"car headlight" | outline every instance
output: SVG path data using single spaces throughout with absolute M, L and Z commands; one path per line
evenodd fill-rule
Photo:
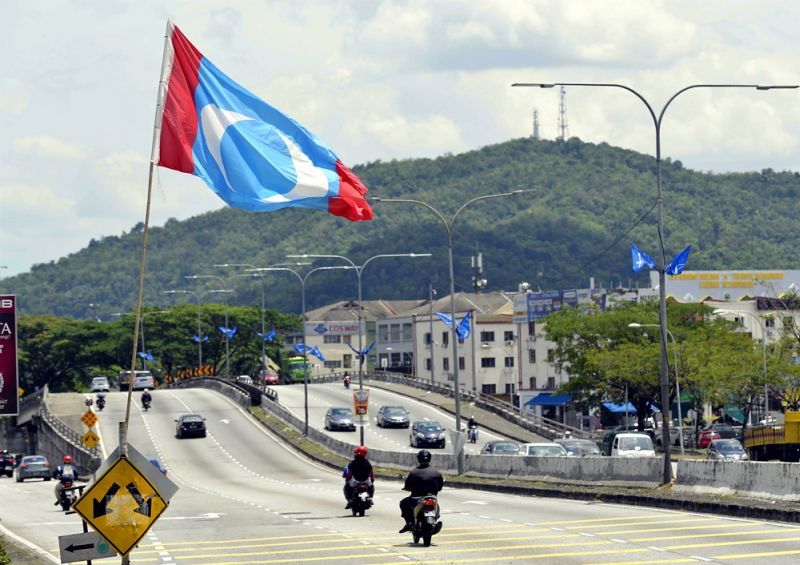
M 439 439 L 445 439 L 445 434 L 444 432 L 439 435 Z
M 425 438 L 425 435 L 422 433 L 417 433 L 417 437 L 423 439 Z

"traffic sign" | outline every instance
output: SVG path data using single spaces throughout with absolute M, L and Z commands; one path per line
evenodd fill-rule
M 72 508 L 122 555 L 127 555 L 141 539 L 167 507 L 167 502 L 161 496 L 156 488 L 136 466 L 128 458 L 120 458 L 115 462 L 94 482 L 90 486 Z
M 89 409 L 84 413 L 80 419 L 87 427 L 91 428 L 97 423 L 98 419 L 97 415 L 93 411 Z
M 356 389 L 353 391 L 354 409 L 354 414 L 363 416 L 368 414 L 368 409 L 369 389 Z
M 82 436 L 81 441 L 87 448 L 92 449 L 97 445 L 100 439 L 91 429 Z
M 163 500 L 168 503 L 172 497 L 178 490 L 178 486 L 170 480 L 159 470 L 129 443 L 127 444 L 127 457 L 145 476 L 156 488 Z M 101 465 L 94 475 L 95 478 L 103 475 L 106 471 L 119 457 L 119 447 L 116 447 L 105 461 Z
M 88 532 L 84 533 L 62 536 L 58 536 L 61 561 L 63 563 L 115 557 L 117 554 L 108 542 L 103 539 L 95 532 Z

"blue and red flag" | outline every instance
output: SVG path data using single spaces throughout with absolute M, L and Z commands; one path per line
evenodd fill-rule
M 197 50 L 171 21 L 168 25 L 158 113 L 153 160 L 157 165 L 201 177 L 212 190 L 230 206 L 252 211 L 271 211 L 287 207 L 321 209 L 353 221 L 372 220 L 372 210 L 365 198 L 367 189 L 342 161 L 313 134 L 291 118 L 257 97 L 224 74 Z

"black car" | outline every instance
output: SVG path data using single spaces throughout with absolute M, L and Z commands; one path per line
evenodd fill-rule
M 191 436 L 206 437 L 207 431 L 206 429 L 205 418 L 200 415 L 195 413 L 196 414 L 184 414 L 175 420 L 176 424 L 176 437 L 180 439 Z
M 6 450 L 2 450 L 0 453 L 0 477 L 4 474 L 8 476 L 8 477 L 12 477 L 14 473 L 14 469 L 16 461 L 15 459 L 15 455 L 10 453 Z
M 595 442 L 587 439 L 571 439 L 564 438 L 554 440 L 554 442 L 561 445 L 567 452 L 569 456 L 578 457 L 598 457 L 602 455 L 600 448 Z
M 437 421 L 417 421 L 411 426 L 410 435 L 410 445 L 417 448 L 422 447 L 433 447 L 444 448 L 446 444 L 446 436 L 444 428 Z
M 396 427 L 409 428 L 410 423 L 408 416 L 409 412 L 402 406 L 393 406 L 385 405 L 380 407 L 377 414 L 376 421 L 378 427 Z
M 326 412 L 324 420 L 324 426 L 326 430 L 334 430 L 355 431 L 356 427 L 352 410 L 350 408 L 342 407 L 331 407 Z
M 503 440 L 491 441 L 486 443 L 481 450 L 481 455 L 518 455 L 521 445 L 515 441 Z

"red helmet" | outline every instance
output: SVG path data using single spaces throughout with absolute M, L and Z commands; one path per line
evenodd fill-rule
M 66 463 L 72 463 L 73 460 L 71 456 L 69 455 L 65 455 L 63 459 L 63 462 Z
M 356 446 L 354 450 L 354 456 L 357 457 L 366 457 L 367 453 L 367 448 L 364 446 Z

